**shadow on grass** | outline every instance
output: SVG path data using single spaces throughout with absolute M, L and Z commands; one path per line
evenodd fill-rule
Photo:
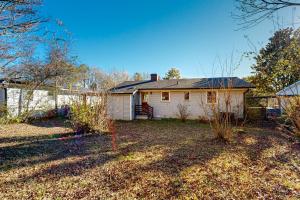
M 24 143 L 28 142 L 31 143 L 36 142 L 40 142 L 44 140 L 48 140 L 58 138 L 56 139 L 70 137 L 76 136 L 76 133 L 72 131 L 71 132 L 57 133 L 50 134 L 44 135 L 25 136 L 16 136 L 4 137 L 0 138 L 0 144 L 4 144 L 15 143 L 15 142 L 20 143 Z M 1 150 L 1 146 L 0 148 Z
M 57 118 L 49 119 L 39 120 L 35 120 L 29 123 L 31 125 L 38 127 L 48 128 L 59 127 L 66 128 L 70 128 L 70 125 L 66 119 L 59 117 L 55 117 Z
M 29 167 L 33 165 L 38 164 L 45 163 L 51 161 L 60 160 L 68 157 L 77 156 L 87 156 L 93 153 L 94 148 L 99 145 L 104 151 L 110 149 L 110 137 L 103 135 L 93 134 L 80 137 L 67 137 L 75 133 L 64 133 L 59 136 L 61 138 L 57 138 L 57 134 L 38 137 L 20 138 L 12 138 L 19 142 L 24 142 L 16 145 L 0 147 L 0 171 L 8 171 L 12 169 L 24 167 Z M 62 137 L 67 136 L 66 139 Z
M 0 140 L 0 144 L 5 144 L 18 142 L 19 143 L 32 142 L 37 141 L 50 139 L 52 137 L 49 135 L 41 135 L 39 136 L 17 136 L 1 137 Z
M 161 198 L 166 199 L 179 195 L 183 192 L 181 189 L 181 185 L 184 181 L 180 179 L 180 174 L 186 169 L 192 166 L 196 165 L 204 167 L 213 159 L 218 157 L 225 151 L 230 154 L 234 154 L 244 152 L 248 157 L 250 162 L 244 165 L 250 164 L 250 166 L 257 165 L 259 164 L 259 160 L 265 163 L 267 168 L 269 163 L 262 159 L 263 151 L 286 142 L 278 133 L 260 131 L 256 132 L 249 131 L 243 135 L 239 134 L 236 135 L 233 142 L 229 144 L 225 144 L 219 141 L 213 139 L 213 137 L 209 130 L 190 127 L 183 124 L 177 125 L 171 122 L 167 122 L 167 126 L 163 128 L 159 126 L 153 127 L 153 122 L 139 122 L 139 126 L 149 126 L 148 132 L 146 135 L 143 128 L 138 134 L 136 133 L 131 135 L 133 140 L 135 140 L 134 144 L 122 150 L 126 152 L 142 151 L 147 150 L 147 147 L 161 145 L 172 148 L 172 151 L 164 157 L 146 165 L 137 165 L 133 166 L 129 165 L 129 169 L 123 173 L 118 172 L 114 174 L 110 171 L 103 176 L 108 178 L 104 180 L 109 186 L 112 192 L 120 190 L 125 190 L 129 187 L 128 182 L 132 182 L 132 187 L 135 187 L 136 182 L 143 181 L 141 176 L 154 171 L 159 174 L 160 172 L 170 177 L 169 181 L 161 185 L 161 190 L 165 191 L 164 196 L 160 196 Z M 198 135 L 192 138 L 190 142 L 182 142 L 186 136 L 187 139 L 193 132 Z M 245 143 L 244 139 L 248 138 L 250 136 L 256 141 L 250 144 Z M 139 198 L 147 197 L 147 193 L 143 194 L 139 193 Z M 166 137 L 156 134 L 156 131 L 166 135 Z M 138 138 L 139 133 L 144 138 Z M 181 129 L 177 129 L 180 125 Z M 290 160 L 286 160 L 283 162 L 287 162 Z M 274 144 L 274 139 L 277 144 Z M 150 134 L 152 137 L 148 138 Z
M 244 151 L 255 166 L 257 160 L 261 159 L 261 154 L 267 149 L 273 146 L 272 139 L 281 140 L 280 136 L 275 134 L 260 132 L 254 130 L 241 135 L 237 135 L 232 144 L 226 144 L 214 140 L 208 125 L 202 125 L 195 122 L 184 123 L 170 120 L 156 121 L 117 122 L 117 133 L 119 148 L 117 153 L 111 153 L 111 138 L 106 135 L 91 135 L 80 138 L 75 138 L 63 140 L 44 139 L 17 145 L 0 148 L 0 153 L 1 161 L 0 170 L 5 172 L 13 169 L 32 166 L 36 164 L 45 163 L 57 160 L 61 160 L 75 156 L 79 159 L 48 166 L 27 176 L 5 183 L 8 185 L 18 183 L 25 183 L 34 180 L 39 180 L 40 177 L 46 177 L 53 180 L 57 180 L 67 176 L 79 176 L 90 169 L 103 165 L 112 160 L 118 160 L 121 156 L 125 156 L 131 153 L 138 152 L 146 152 L 153 147 L 162 147 L 168 149 L 168 153 L 158 159 L 142 165 L 129 162 L 121 162 L 110 171 L 102 170 L 98 173 L 104 178 L 103 183 L 113 192 L 126 189 L 135 183 L 140 181 L 144 181 L 143 177 L 149 172 L 163 173 L 172 179 L 161 185 L 147 185 L 148 188 L 155 187 L 165 191 L 164 195 L 159 197 L 165 199 L 179 195 L 182 191 L 180 190 L 182 182 L 179 178 L 181 172 L 190 167 L 196 165 L 205 166 L 208 162 L 217 157 L 225 151 L 234 154 L 238 151 Z M 250 143 L 245 143 L 245 139 L 250 136 L 253 138 L 254 142 Z M 144 193 L 139 193 L 139 198 L 148 197 L 146 192 Z

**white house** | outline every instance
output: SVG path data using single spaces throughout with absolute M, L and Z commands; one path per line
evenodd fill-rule
M 178 118 L 178 104 L 185 105 L 188 109 L 190 119 L 197 119 L 201 117 L 209 118 L 213 106 L 217 105 L 220 109 L 220 111 L 225 111 L 229 106 L 229 111 L 235 114 L 235 117 L 240 118 L 244 118 L 245 104 L 245 93 L 254 86 L 243 80 L 236 77 L 208 78 L 204 78 L 169 80 L 159 80 L 157 74 L 151 74 L 151 80 L 143 81 L 127 81 L 119 85 L 111 90 L 111 96 L 109 100 L 109 113 L 113 119 L 122 120 L 131 120 L 146 116 L 149 118 Z M 225 100 L 231 99 L 229 103 Z
M 300 97 L 300 81 L 297 82 L 291 85 L 276 93 L 276 95 L 278 98 L 281 110 L 284 112 L 285 108 L 286 110 L 288 106 L 292 99 L 295 99 L 295 97 Z
M 34 90 L 29 90 L 27 86 L 23 82 L 19 81 L 10 81 L 0 80 L 0 112 L 6 110 L 10 116 L 17 116 L 22 113 L 27 106 L 26 103 L 29 102 L 28 106 L 29 110 L 40 111 L 44 111 L 53 109 L 57 106 L 59 108 L 65 105 L 69 105 L 75 100 L 79 98 L 79 94 L 88 94 L 88 91 L 81 91 L 59 90 L 58 94 L 54 96 L 54 88 L 47 86 L 41 86 Z M 87 102 L 93 101 L 94 95 L 86 95 Z

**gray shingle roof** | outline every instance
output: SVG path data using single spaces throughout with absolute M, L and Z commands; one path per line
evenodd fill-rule
M 126 81 L 120 84 L 116 88 L 111 89 L 112 93 L 125 94 L 131 94 L 138 90 L 169 90 L 192 89 L 208 89 L 229 88 L 227 87 L 234 88 L 253 88 L 253 85 L 237 77 L 223 77 L 219 78 L 204 78 L 182 79 L 163 80 L 153 81 Z

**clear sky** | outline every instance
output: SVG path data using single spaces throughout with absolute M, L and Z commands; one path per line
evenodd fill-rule
M 135 72 L 157 73 L 163 76 L 170 67 L 178 67 L 183 77 L 205 77 L 221 75 L 221 69 L 217 66 L 220 60 L 224 64 L 226 60 L 230 63 L 231 55 L 236 63 L 244 52 L 252 49 L 245 38 L 246 34 L 257 48 L 265 44 L 274 31 L 274 25 L 269 21 L 248 30 L 238 30 L 237 22 L 232 19 L 231 14 L 234 10 L 234 0 L 86 0 L 82 1 L 74 0 L 44 0 L 43 13 L 47 16 L 62 20 L 69 31 L 72 32 L 74 41 L 72 53 L 79 57 L 79 62 L 94 67 L 98 67 L 106 71 L 119 70 L 128 71 L 131 75 Z M 244 59 L 233 75 L 243 77 L 250 74 L 251 61 Z M 288 20 L 292 20 L 291 9 L 285 15 Z

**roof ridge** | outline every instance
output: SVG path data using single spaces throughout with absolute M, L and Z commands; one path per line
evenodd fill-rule
M 223 81 L 225 85 L 229 85 L 230 79 L 234 79 L 232 81 L 234 85 L 232 86 L 235 88 L 253 88 L 254 86 L 246 81 L 240 78 L 236 77 L 214 77 L 212 78 L 199 78 L 177 79 L 163 80 L 153 81 L 149 80 L 147 81 L 127 82 L 123 82 L 123 84 L 119 84 L 119 86 L 111 89 L 117 92 L 118 91 L 127 92 L 130 90 L 135 89 L 201 89 L 214 87 L 215 88 L 220 88 Z
M 213 77 L 205 78 L 207 77 L 192 78 L 187 78 L 173 79 L 162 79 L 157 81 L 163 81 L 178 80 L 187 80 L 202 79 L 219 79 L 234 78 L 240 78 L 236 76 L 229 76 L 227 77 Z

